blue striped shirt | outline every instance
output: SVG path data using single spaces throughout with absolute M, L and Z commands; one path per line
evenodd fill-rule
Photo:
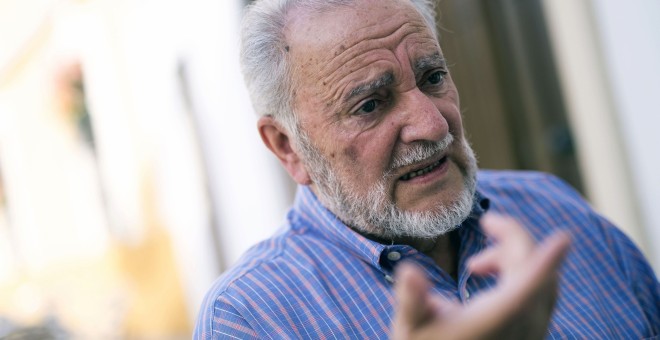
M 628 238 L 592 209 L 573 189 L 554 177 L 539 173 L 480 171 L 478 177 L 478 193 L 472 213 L 460 228 L 459 273 L 457 281 L 437 266 L 431 258 L 406 245 L 384 245 L 370 240 L 351 230 L 320 204 L 308 187 L 300 187 L 293 207 L 288 214 L 287 223 L 279 233 L 250 249 L 234 267 L 221 276 L 211 288 L 202 306 L 194 335 L 195 339 L 239 338 L 370 339 L 387 338 L 395 307 L 392 279 L 394 266 L 404 260 L 417 262 L 425 271 L 433 284 L 433 290 L 447 298 L 465 303 L 496 283 L 493 278 L 470 275 L 466 267 L 466 261 L 491 243 L 480 228 L 479 217 L 487 210 L 511 216 L 520 221 L 537 241 L 559 229 L 567 231 L 572 237 L 572 246 L 561 269 L 559 296 L 547 334 L 548 338 L 640 339 L 660 335 L 660 284 L 643 256 Z

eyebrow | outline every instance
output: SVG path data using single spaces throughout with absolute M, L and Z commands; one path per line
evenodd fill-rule
M 372 81 L 365 83 L 359 85 L 349 91 L 348 95 L 343 98 L 341 102 L 345 103 L 354 98 L 390 85 L 394 82 L 394 77 L 393 73 L 389 72 Z M 414 72 L 416 73 L 433 68 L 442 67 L 446 67 L 446 61 L 442 55 L 438 53 L 437 53 L 417 59 L 414 64 Z
M 367 93 L 372 92 L 381 88 L 391 85 L 394 81 L 394 75 L 390 72 L 384 74 L 378 78 L 372 81 L 359 85 L 349 91 L 348 95 L 341 101 L 347 102 L 353 98 L 361 95 Z
M 446 61 L 444 57 L 438 53 L 436 53 L 431 55 L 419 58 L 415 61 L 414 68 L 415 72 L 419 72 L 433 68 L 442 68 L 446 67 Z

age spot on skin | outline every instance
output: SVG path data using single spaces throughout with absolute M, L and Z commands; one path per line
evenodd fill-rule
M 357 159 L 357 150 L 352 145 L 344 150 L 344 154 L 352 161 L 356 161 Z
M 287 52 L 291 51 L 290 50 L 290 46 L 285 46 L 286 53 Z

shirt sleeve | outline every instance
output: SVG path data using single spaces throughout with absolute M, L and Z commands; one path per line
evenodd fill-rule
M 227 301 L 221 295 L 210 301 L 206 301 L 202 307 L 197 322 L 193 336 L 193 339 L 198 340 L 233 339 L 258 339 L 257 334 L 237 309 Z
M 627 279 L 628 286 L 631 288 L 638 302 L 644 311 L 646 319 L 649 323 L 650 329 L 656 334 L 660 334 L 660 283 L 652 268 L 644 256 L 632 240 L 617 227 L 605 218 L 594 211 L 589 207 L 587 207 L 591 218 L 594 224 L 603 234 L 610 250 L 614 253 L 616 264 Z M 577 202 L 582 200 L 580 194 L 567 184 L 557 177 L 551 176 L 547 178 L 564 192 L 570 195 Z
M 617 255 L 618 264 L 627 277 L 629 285 L 633 291 L 644 312 L 654 334 L 660 334 L 660 284 L 652 268 L 644 256 L 632 241 L 621 231 L 604 218 L 600 216 L 596 216 L 597 222 L 603 230 L 612 249 Z

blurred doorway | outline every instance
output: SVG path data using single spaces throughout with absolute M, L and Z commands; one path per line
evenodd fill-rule
M 440 40 L 443 51 L 448 60 L 452 74 L 460 93 L 465 126 L 482 168 L 539 170 L 552 173 L 562 178 L 582 192 L 583 187 L 581 181 L 574 147 L 544 19 L 540 0 L 517 1 L 509 0 L 480 1 L 476 0 L 442 0 L 438 2 Z

